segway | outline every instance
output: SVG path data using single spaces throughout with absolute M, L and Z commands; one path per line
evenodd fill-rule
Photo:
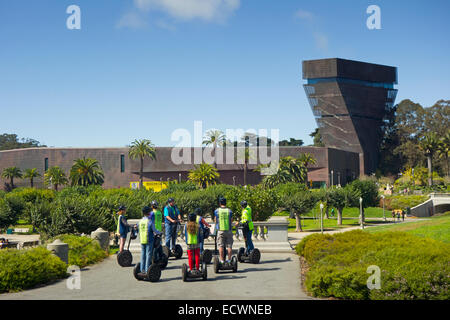
M 161 245 L 161 236 L 156 234 L 154 241 L 153 256 L 152 263 L 145 274 L 141 272 L 141 262 L 137 263 L 133 271 L 134 277 L 139 281 L 146 280 L 152 282 L 156 282 L 160 280 L 162 270 L 165 269 L 168 263 L 168 257 L 164 254 L 156 260 L 156 251 Z
M 169 258 L 171 257 L 175 257 L 175 259 L 179 259 L 181 258 L 183 254 L 183 250 L 181 246 L 182 245 L 176 244 L 174 249 L 172 250 L 170 250 L 167 246 L 163 246 L 163 251 L 165 255 Z M 178 235 L 179 230 L 181 227 L 180 223 L 177 223 L 177 227 L 172 229 L 172 233 L 174 232 Z
M 213 254 L 213 252 L 212 251 L 208 249 L 204 249 L 201 254 L 200 257 L 200 261 L 201 261 L 206 264 L 210 264 L 212 260 Z M 205 227 L 203 237 L 203 241 L 205 241 L 210 235 L 210 229 Z
M 117 254 L 117 258 L 118 264 L 122 267 L 128 267 L 132 265 L 132 255 L 129 249 L 131 241 L 137 238 L 137 231 L 134 227 L 131 229 L 130 236 L 128 242 L 127 249 L 122 251 Z
M 248 249 L 247 240 L 245 240 L 245 248 L 241 247 L 238 251 L 237 258 L 240 263 L 249 263 L 258 264 L 260 260 L 261 255 L 259 249 L 255 248 L 249 253 L 248 254 L 247 247 Z M 245 227 L 241 224 L 239 224 L 238 229 L 239 233 L 243 236 Z
M 189 279 L 196 279 L 200 278 L 203 280 L 207 280 L 207 267 L 206 263 L 202 262 L 201 265 L 201 270 L 189 270 L 188 266 L 185 262 L 182 266 L 182 278 L 183 282 L 185 282 Z
M 236 271 L 237 273 L 238 265 L 238 261 L 235 255 L 232 256 L 230 263 L 229 263 L 225 261 L 222 263 L 220 262 L 218 249 L 217 248 L 217 229 L 215 232 L 215 254 L 213 262 L 214 266 L 214 271 L 216 274 L 220 271 L 230 270 L 235 273 Z M 226 252 L 223 253 L 226 255 Z M 224 250 L 226 249 L 225 247 Z

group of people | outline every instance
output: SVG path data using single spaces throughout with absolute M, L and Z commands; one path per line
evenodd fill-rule
M 141 250 L 141 272 L 145 273 L 150 266 L 154 258 L 162 255 L 162 245 L 158 246 L 155 252 L 154 247 L 155 237 L 160 237 L 162 234 L 162 224 L 164 216 L 165 242 L 165 246 L 174 253 L 177 237 L 177 232 L 178 224 L 182 222 L 182 216 L 173 198 L 169 198 L 162 214 L 156 201 L 152 201 L 150 206 L 144 206 L 142 210 L 143 216 L 136 227 L 129 225 L 125 217 L 126 210 L 126 206 L 120 206 L 118 210 L 118 221 L 116 233 L 120 236 L 119 247 L 119 252 L 123 251 L 128 232 L 133 228 L 140 234 Z M 200 272 L 200 256 L 204 249 L 204 241 L 211 227 L 203 217 L 202 208 L 198 208 L 188 215 L 188 219 L 184 229 L 189 265 L 189 269 L 193 272 Z M 217 241 L 219 248 L 219 258 L 221 263 L 227 262 L 231 262 L 233 239 L 232 227 L 236 226 L 240 223 L 233 220 L 233 213 L 226 205 L 226 199 L 222 196 L 219 200 L 219 207 L 214 212 L 214 218 Z M 253 232 L 252 211 L 246 200 L 241 202 L 242 211 L 240 221 L 244 227 L 244 236 L 247 246 L 248 254 L 254 249 L 251 237 Z M 225 248 L 227 251 L 227 257 L 225 257 Z

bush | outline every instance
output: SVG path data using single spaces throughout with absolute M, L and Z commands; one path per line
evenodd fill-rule
M 21 215 L 22 215 L 25 208 L 25 203 L 22 198 L 11 193 L 6 195 L 3 199 L 0 197 L 0 228 L 6 228 L 16 223 Z
M 378 187 L 375 181 L 371 180 L 355 180 L 350 184 L 351 188 L 358 190 L 363 200 L 363 206 L 364 208 L 377 206 L 379 203 L 378 191 Z
M 392 196 L 386 197 L 385 201 L 385 205 L 386 209 L 390 210 L 399 209 L 406 210 L 407 207 L 412 208 L 424 202 L 428 199 L 428 196 L 418 195 L 398 195 L 396 196 Z M 379 206 L 382 207 L 382 200 L 380 200 Z
M 34 249 L 23 250 L 9 249 L 0 251 L 0 292 L 16 291 L 34 287 L 39 284 L 44 284 L 57 279 L 64 278 L 66 274 L 67 265 L 43 247 L 33 248 Z
M 304 238 L 296 247 L 297 253 L 303 256 L 310 268 L 306 276 L 306 288 L 317 297 L 335 297 L 349 299 L 449 299 L 450 269 L 448 262 L 450 258 L 450 245 L 430 239 L 424 239 L 402 232 L 386 232 L 371 234 L 358 230 L 332 235 L 321 235 L 317 234 Z M 366 272 L 369 265 L 379 266 L 381 270 L 381 289 L 368 290 L 367 285 L 367 280 L 369 276 Z
M 61 235 L 53 239 L 49 240 L 49 243 L 53 241 L 57 238 L 63 242 L 69 244 L 69 254 L 68 265 L 75 265 L 81 268 L 101 261 L 109 254 L 103 250 L 102 250 L 98 242 L 88 237 L 83 236 L 83 237 L 72 235 L 65 234 L 67 235 Z
M 12 194 L 23 199 L 23 201 L 28 202 L 34 203 L 35 202 L 41 200 L 53 201 L 56 195 L 56 191 L 47 189 L 25 188 L 16 188 L 9 194 Z

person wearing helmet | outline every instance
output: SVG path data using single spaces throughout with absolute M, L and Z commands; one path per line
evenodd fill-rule
M 232 254 L 233 235 L 232 232 L 232 211 L 226 207 L 226 200 L 223 196 L 219 200 L 220 207 L 214 211 L 215 218 L 216 222 L 217 238 L 217 242 L 219 243 L 219 258 L 221 263 L 224 263 L 225 257 L 224 249 L 227 248 L 228 253 L 228 257 L 227 262 L 230 263 Z
M 151 218 L 150 219 L 151 207 L 145 206 L 142 210 L 143 218 L 139 222 L 138 227 L 138 231 L 140 235 L 141 249 L 141 272 L 146 273 L 152 262 L 153 252 L 154 235 L 162 233 L 155 228 L 155 224 Z
M 165 233 L 166 239 L 165 246 L 171 250 L 174 250 L 176 244 L 177 232 L 176 234 L 177 223 L 182 221 L 180 212 L 176 206 L 173 198 L 169 198 L 167 202 L 168 202 L 167 206 L 164 208 L 165 228 Z
M 243 209 L 241 215 L 241 222 L 244 226 L 243 230 L 245 243 L 246 243 L 248 255 L 254 248 L 254 246 L 252 240 L 252 235 L 254 228 L 254 226 L 252 220 L 252 212 L 251 208 L 248 204 L 247 201 L 244 200 L 240 202 L 242 209 Z
M 123 252 L 124 247 L 129 230 L 130 226 L 127 222 L 126 217 L 125 219 L 126 207 L 122 205 L 118 208 L 117 216 L 118 215 L 117 227 L 116 231 L 116 235 L 120 237 L 119 244 L 119 253 Z
M 162 232 L 162 214 L 160 210 L 158 208 L 158 202 L 154 200 L 153 200 L 150 205 L 152 209 L 150 216 L 155 226 L 156 230 Z M 162 246 L 159 246 L 156 253 L 160 258 L 163 254 L 163 251 Z
M 191 271 L 200 271 L 200 227 L 197 221 L 197 217 L 195 213 L 190 213 L 188 216 L 188 221 L 185 226 L 185 239 L 187 246 L 187 250 L 189 263 L 189 267 Z M 195 269 L 193 268 L 195 263 Z
M 203 217 L 203 213 L 201 208 L 196 208 L 194 211 L 195 216 L 196 214 L 196 221 L 200 228 L 200 235 L 199 239 L 200 245 L 200 254 L 202 254 L 203 253 L 206 230 L 212 226 L 210 225 L 209 225 Z

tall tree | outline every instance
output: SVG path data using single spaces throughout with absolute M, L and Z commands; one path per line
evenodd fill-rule
M 299 139 L 291 138 L 288 140 L 283 140 L 279 142 L 279 146 L 302 146 L 304 144 L 303 140 Z
M 317 161 L 315 157 L 312 154 L 308 153 L 304 153 L 300 155 L 299 159 L 303 164 L 305 168 L 305 183 L 307 187 L 308 185 L 308 170 L 307 168 L 309 164 L 313 165 L 317 163 Z
M 206 163 L 199 164 L 201 165 L 196 165 L 194 170 L 190 171 L 188 175 L 189 180 L 196 184 L 204 189 L 211 185 L 216 184 L 220 176 L 215 167 L 211 165 Z
M 50 167 L 44 175 L 44 181 L 46 185 L 53 185 L 55 191 L 58 191 L 58 186 L 62 185 L 66 185 L 68 182 L 68 178 L 67 180 L 66 175 L 62 169 L 58 166 L 52 166 L 54 167 Z
M 14 179 L 17 178 L 22 178 L 22 173 L 20 169 L 14 166 L 15 167 L 9 167 L 4 169 L 2 173 L 2 178 L 9 179 L 10 181 L 10 188 L 13 189 L 15 188 L 14 183 Z
M 9 134 L 5 133 L 1 135 L 0 136 L 0 150 L 4 150 L 19 149 L 23 148 L 42 147 L 46 147 L 45 145 L 41 145 L 39 141 L 33 140 L 35 139 L 25 138 L 19 139 L 17 135 L 18 134 Z
M 268 188 L 272 188 L 279 184 L 283 184 L 288 182 L 303 183 L 305 182 L 306 172 L 306 168 L 301 160 L 290 156 L 280 158 L 278 169 L 276 173 L 265 177 L 262 182 L 263 186 Z M 262 165 L 257 168 L 258 171 L 265 167 L 268 167 L 268 165 Z
M 41 175 L 36 168 L 30 168 L 32 169 L 27 169 L 24 171 L 23 178 L 31 180 L 30 181 L 30 187 L 33 188 L 34 186 L 34 179 L 41 176 Z
M 143 186 L 143 173 L 144 157 L 148 157 L 153 160 L 156 160 L 156 152 L 154 146 L 150 140 L 146 139 L 140 140 L 134 140 L 129 148 L 129 157 L 132 159 L 140 159 L 140 170 L 139 175 L 140 183 L 139 185 L 142 190 Z
M 432 164 L 432 160 L 433 154 L 437 151 L 438 141 L 436 134 L 432 132 L 427 134 L 420 140 L 419 147 L 424 153 L 427 159 L 428 173 L 428 183 L 431 187 L 433 183 L 432 178 L 432 170 L 433 172 Z
M 437 153 L 439 157 L 439 158 L 444 159 L 445 163 L 446 171 L 446 176 L 450 176 L 449 160 L 450 152 L 450 130 L 448 130 L 444 136 L 439 139 L 437 149 Z
M 96 185 L 102 185 L 104 181 L 104 174 L 100 165 L 96 159 L 90 158 L 74 159 L 74 163 L 70 171 L 70 175 L 71 185 L 73 186 L 77 185 L 81 186 Z
M 216 153 L 217 146 L 224 147 L 227 141 L 225 135 L 222 131 L 218 130 L 209 130 L 206 134 L 202 143 L 207 146 L 208 146 L 212 145 L 214 154 L 214 167 L 217 168 L 217 164 Z
M 310 135 L 313 139 L 313 146 L 320 147 L 325 147 L 325 145 L 322 139 L 322 137 L 319 128 L 316 128 Z

